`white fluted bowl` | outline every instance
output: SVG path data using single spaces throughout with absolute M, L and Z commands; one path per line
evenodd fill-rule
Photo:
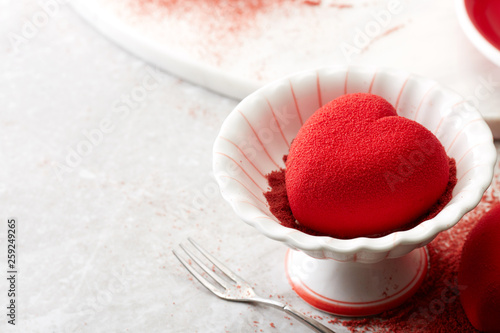
M 388 258 L 398 258 L 430 242 L 442 231 L 452 227 L 469 211 L 478 204 L 491 181 L 496 160 L 496 153 L 491 132 L 478 111 L 471 107 L 464 98 L 432 81 L 401 71 L 363 67 L 336 67 L 298 73 L 266 85 L 243 100 L 226 119 L 214 144 L 213 157 L 213 168 L 223 196 L 231 205 L 241 219 L 256 228 L 267 237 L 284 243 L 292 249 L 299 250 L 315 258 L 328 258 L 344 262 L 376 263 Z M 313 236 L 294 229 L 282 226 L 270 211 L 263 193 L 268 190 L 266 174 L 285 166 L 282 160 L 283 155 L 288 154 L 289 146 L 303 123 L 321 106 L 345 93 L 369 92 L 383 97 L 395 107 L 399 115 L 417 121 L 434 133 L 444 146 L 448 155 L 456 160 L 458 181 L 453 191 L 452 199 L 437 216 L 405 231 L 400 231 L 376 238 L 359 237 L 352 239 L 340 239 L 324 236 Z

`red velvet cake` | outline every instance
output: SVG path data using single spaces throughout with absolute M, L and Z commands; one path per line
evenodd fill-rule
M 469 234 L 462 250 L 461 260 L 458 277 L 458 283 L 461 290 L 460 300 L 469 320 L 474 327 L 483 332 L 500 332 L 500 253 L 499 249 L 500 239 L 500 204 L 498 204 L 484 216 L 483 216 Z
M 450 161 L 441 143 L 431 132 L 417 122 L 398 116 L 394 107 L 383 98 L 373 94 L 357 93 L 342 96 L 328 103 L 315 112 L 302 127 L 292 143 L 286 163 L 286 191 L 290 207 L 294 217 L 301 225 L 324 234 L 339 238 L 352 238 L 362 236 L 372 236 L 396 230 L 426 214 L 445 192 L 450 178 Z

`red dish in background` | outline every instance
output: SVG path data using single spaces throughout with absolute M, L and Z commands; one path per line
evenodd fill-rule
M 500 1 L 496 0 L 456 0 L 457 17 L 462 28 L 466 35 L 475 47 L 486 57 L 492 62 L 500 67 Z

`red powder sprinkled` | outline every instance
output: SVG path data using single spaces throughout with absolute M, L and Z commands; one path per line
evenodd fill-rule
M 136 12 L 148 15 L 160 13 L 168 17 L 177 17 L 188 14 L 193 21 L 190 22 L 190 27 L 196 30 L 201 31 L 205 28 L 209 27 L 215 33 L 218 29 L 221 33 L 234 32 L 247 28 L 255 17 L 261 13 L 264 13 L 280 5 L 286 1 L 282 0 L 252 0 L 250 1 L 240 0 L 140 0 L 128 0 L 131 6 Z
M 220 63 L 226 56 L 239 50 L 245 41 L 257 38 L 266 27 L 261 21 L 262 17 L 275 12 L 282 17 L 288 16 L 288 10 L 294 6 L 307 6 L 299 0 L 289 1 L 279 0 L 158 0 L 127 0 L 128 7 L 139 19 L 146 20 L 148 23 L 158 21 L 156 25 L 163 26 L 167 22 L 178 30 L 182 28 L 182 40 L 175 40 L 173 47 L 181 45 L 180 50 L 188 45 L 191 52 L 212 65 Z
M 346 4 L 332 3 L 327 4 L 331 7 L 335 7 L 339 9 L 350 8 L 354 7 L 353 6 L 352 4 Z M 318 6 L 322 4 L 322 1 L 320 0 L 304 0 L 303 3 L 312 6 Z
M 405 24 L 401 24 L 390 28 L 383 32 L 379 35 L 371 39 L 367 45 L 361 49 L 360 53 L 364 53 L 365 52 L 369 49 L 371 45 L 378 41 L 378 40 L 383 38 L 403 28 L 404 28 Z
M 294 228 L 306 233 L 317 236 L 322 235 L 322 234 L 297 223 L 290 208 L 286 192 L 285 173 L 284 168 L 276 171 L 272 171 L 270 174 L 266 175 L 271 190 L 264 193 L 268 203 L 271 213 L 280 221 L 282 225 L 290 228 Z

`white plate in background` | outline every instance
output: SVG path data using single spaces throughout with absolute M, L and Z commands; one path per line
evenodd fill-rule
M 243 13 L 236 21 L 222 12 L 214 16 L 205 16 L 206 22 L 199 19 L 206 15 L 196 8 L 174 14 L 164 11 L 142 11 L 129 5 L 141 0 L 74 0 L 70 2 L 77 12 L 104 35 L 131 53 L 181 78 L 236 99 L 241 99 L 259 87 L 271 81 L 301 70 L 334 65 L 363 64 L 401 69 L 433 79 L 465 96 L 484 116 L 496 137 L 500 138 L 500 83 L 495 78 L 500 76 L 500 68 L 490 62 L 469 43 L 459 25 L 453 3 L 428 0 L 388 1 L 355 0 L 342 2 L 335 0 L 323 0 L 320 5 L 308 5 L 303 1 L 283 1 L 260 12 Z

